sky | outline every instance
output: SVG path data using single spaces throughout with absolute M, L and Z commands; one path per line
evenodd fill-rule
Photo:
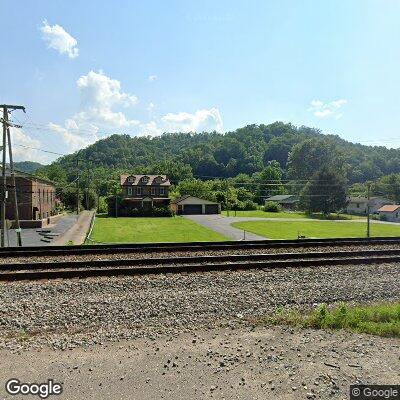
M 400 108 L 400 0 L 260 0 L 112 1 L 59 1 L 11 2 L 0 0 L 1 9 L 8 14 L 0 25 L 2 57 L 0 65 L 0 103 L 25 105 L 27 114 L 15 110 L 10 117 L 23 128 L 12 128 L 13 145 L 16 161 L 28 160 L 49 163 L 59 156 L 48 152 L 69 154 L 113 133 L 156 136 L 166 132 L 231 131 L 249 124 L 267 124 L 278 120 L 318 128 L 325 134 L 337 134 L 344 139 L 365 144 L 399 147 Z

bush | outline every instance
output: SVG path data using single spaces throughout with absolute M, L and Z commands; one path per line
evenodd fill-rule
M 175 214 L 170 210 L 168 206 L 156 207 L 149 209 L 141 207 L 134 207 L 131 203 L 124 200 L 125 199 L 118 198 L 117 209 L 118 207 L 118 217 L 170 217 Z M 115 218 L 115 200 L 116 202 L 115 196 L 111 196 L 107 199 L 108 207 L 108 215 Z
M 244 210 L 248 211 L 252 210 L 256 210 L 258 207 L 257 208 L 257 203 L 254 202 L 250 200 L 248 200 L 244 202 Z
M 387 221 L 387 215 L 383 214 L 380 214 L 379 217 L 380 220 L 383 221 Z
M 281 211 L 281 207 L 278 203 L 271 201 L 267 201 L 264 206 L 264 211 L 267 212 L 279 212 Z
M 108 211 L 108 203 L 106 197 L 100 196 L 98 200 L 97 211 L 99 213 L 107 213 Z
M 240 201 L 237 201 L 233 204 L 231 206 L 231 210 L 241 211 L 245 211 L 256 210 L 258 206 L 256 205 L 258 204 L 250 200 L 248 200 L 244 202 Z

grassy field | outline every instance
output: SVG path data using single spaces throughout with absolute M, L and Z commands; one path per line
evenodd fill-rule
M 344 304 L 338 307 L 330 309 L 324 304 L 320 306 L 309 314 L 302 314 L 297 311 L 280 311 L 276 315 L 265 319 L 265 323 L 284 324 L 321 329 L 345 329 L 357 332 L 389 337 L 400 337 L 400 302 L 392 304 L 379 304 L 366 306 L 350 307 Z
M 309 215 L 302 212 L 267 212 L 260 210 L 254 210 L 250 211 L 236 211 L 236 216 L 234 211 L 229 211 L 229 217 L 247 217 L 270 218 L 275 218 L 306 219 L 327 219 L 323 214 L 317 214 Z M 331 214 L 328 219 L 332 220 L 337 219 L 344 219 L 348 220 L 353 219 L 360 219 L 362 220 L 366 218 L 361 216 L 356 216 L 344 214 Z M 222 215 L 227 216 L 227 211 L 222 211 Z
M 108 243 L 128 243 L 151 242 L 174 242 L 197 241 L 224 241 L 229 239 L 190 220 L 181 217 L 149 218 L 119 218 L 97 217 L 95 223 L 91 237 L 94 241 Z
M 272 239 L 296 239 L 299 234 L 308 238 L 329 238 L 352 237 L 366 237 L 366 222 L 348 222 L 326 221 L 249 221 L 246 222 L 235 222 L 231 226 Z M 396 225 L 375 223 L 371 223 L 371 236 L 400 236 L 400 224 Z

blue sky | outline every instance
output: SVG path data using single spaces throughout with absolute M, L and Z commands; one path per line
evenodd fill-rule
M 15 111 L 12 115 L 25 126 L 21 130 L 13 130 L 14 143 L 62 153 L 69 153 L 111 133 L 145 134 L 156 135 L 164 131 L 232 130 L 253 123 L 270 123 L 277 120 L 320 128 L 325 133 L 334 133 L 349 140 L 392 147 L 400 146 L 398 131 L 400 124 L 399 100 L 400 86 L 400 1 L 390 0 L 313 1 L 307 0 L 251 1 L 83 1 L 50 1 L 9 3 L 1 0 L 2 10 L 7 9 L 7 18 L 1 25 L 3 60 L 1 64 L 0 102 L 26 105 L 27 115 Z M 49 162 L 57 157 L 51 154 L 15 146 L 16 158 Z

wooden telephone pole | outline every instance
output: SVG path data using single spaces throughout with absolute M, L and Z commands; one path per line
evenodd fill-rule
M 17 245 L 22 247 L 21 229 L 20 229 L 18 205 L 16 187 L 15 174 L 12 153 L 12 149 L 10 127 L 21 127 L 21 126 L 10 123 L 8 119 L 8 112 L 19 109 L 25 111 L 25 106 L 9 105 L 4 104 L 0 106 L 3 111 L 3 117 L 1 121 L 3 125 L 3 141 L 2 148 L 3 152 L 2 163 L 2 174 L 1 197 L 1 206 L 0 210 L 1 220 L 1 234 L 0 243 L 1 247 L 5 247 L 6 212 L 7 193 L 8 194 L 7 188 L 6 165 L 6 161 L 7 139 L 8 141 L 9 158 L 10 166 L 10 171 L 12 194 L 12 199 L 14 207 L 16 232 L 17 234 Z
M 79 217 L 80 207 L 80 202 L 79 195 L 80 197 L 79 188 L 80 173 L 79 166 L 79 159 L 76 159 L 77 176 L 76 181 L 76 213 Z
M 369 181 L 367 184 L 367 238 L 370 238 L 370 206 L 371 188 L 371 184 Z

